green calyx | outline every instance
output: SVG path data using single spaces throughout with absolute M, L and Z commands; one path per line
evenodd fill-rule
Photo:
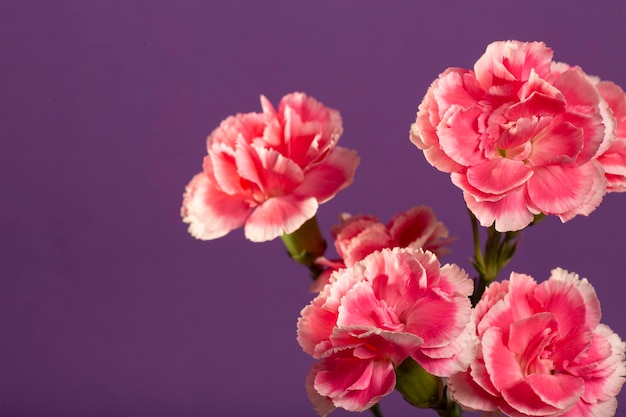
M 326 249 L 326 243 L 322 236 L 315 216 L 305 222 L 299 229 L 292 233 L 288 234 L 283 234 L 281 238 L 287 250 L 290 257 L 295 261 L 309 268 L 312 274 L 314 279 L 318 276 L 322 269 L 315 264 L 315 260 L 323 255 Z

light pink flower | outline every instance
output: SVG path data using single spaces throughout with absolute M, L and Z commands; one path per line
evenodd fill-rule
M 370 407 L 395 387 L 394 367 L 410 356 L 429 372 L 438 376 L 445 376 L 464 370 L 473 358 L 476 340 L 468 296 L 473 292 L 473 284 L 465 272 L 455 265 L 440 265 L 435 255 L 420 249 L 396 248 L 374 252 L 351 267 L 334 272 L 329 283 L 311 303 L 302 310 L 298 325 L 298 340 L 305 352 L 320 360 L 313 368 L 307 381 L 309 396 L 320 414 L 325 415 L 337 406 L 353 411 L 362 411 Z
M 203 171 L 195 176 L 186 187 L 181 213 L 184 222 L 189 224 L 189 231 L 194 237 L 205 240 L 218 238 L 243 225 L 247 239 L 258 242 L 271 240 L 285 233 L 293 233 L 307 220 L 315 215 L 319 204 L 329 200 L 339 191 L 351 183 L 359 160 L 354 151 L 335 146 L 342 132 L 341 118 L 338 112 L 301 93 L 291 93 L 282 98 L 276 111 L 266 98 L 261 96 L 262 113 L 239 114 L 227 118 L 212 132 L 207 141 L 208 155 L 204 158 Z
M 401 247 L 421 248 L 432 252 L 439 257 L 450 252 L 446 246 L 454 240 L 448 237 L 449 232 L 443 223 L 436 218 L 432 209 L 428 206 L 420 205 L 394 215 L 386 225 L 382 223 L 374 216 L 361 214 L 355 216 L 345 213 L 340 216 L 341 223 L 331 227 L 331 233 L 335 241 L 335 247 L 341 259 L 330 261 L 324 258 L 318 259 L 318 264 L 327 268 L 312 286 L 312 291 L 319 292 L 328 281 L 329 276 L 334 270 L 345 267 L 350 267 L 375 251 L 387 248 Z
M 607 81 L 602 81 L 597 84 L 597 88 L 601 96 L 607 103 L 612 113 L 616 120 L 615 139 L 610 145 L 598 158 L 605 171 L 605 175 L 608 181 L 608 192 L 626 192 L 626 95 L 622 89 L 614 83 Z
M 596 160 L 599 149 L 612 133 L 605 129 L 600 96 L 592 82 L 580 68 L 553 65 L 551 49 L 538 42 L 527 43 L 509 41 L 492 43 L 471 70 L 450 67 L 432 84 L 419 107 L 416 120 L 411 129 L 410 137 L 413 143 L 424 152 L 426 158 L 434 167 L 451 174 L 453 183 L 463 190 L 466 203 L 483 226 L 494 225 L 500 232 L 520 230 L 531 223 L 536 213 L 553 214 L 566 221 L 579 214 L 587 215 L 599 205 L 607 189 L 602 165 Z
M 488 287 L 474 311 L 474 317 L 480 342 L 478 354 L 467 371 L 452 376 L 448 381 L 452 397 L 465 407 L 476 410 L 493 411 L 499 410 L 511 417 L 565 416 L 570 417 L 608 417 L 614 415 L 617 405 L 616 396 L 622 387 L 626 373 L 624 354 L 626 346 L 614 332 L 600 322 L 601 314 L 599 301 L 593 288 L 587 280 L 561 269 L 554 269 L 549 279 L 539 284 L 527 275 L 512 273 L 509 281 L 495 282 Z

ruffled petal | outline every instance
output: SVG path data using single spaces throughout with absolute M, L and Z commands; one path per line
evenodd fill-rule
M 285 234 L 292 233 L 301 227 L 304 223 L 315 215 L 318 207 L 316 199 L 312 197 L 306 197 L 294 195 L 287 195 L 285 196 L 269 198 L 256 208 L 248 218 L 245 223 L 244 229 L 246 238 L 254 242 L 259 242 L 268 241 Z
M 510 350 L 505 345 L 503 332 L 497 328 L 493 327 L 486 330 L 481 339 L 482 350 L 485 366 L 496 389 L 503 391 L 510 387 L 514 386 L 517 382 L 522 380 L 524 376 L 517 360 Z
M 550 416 L 557 415 L 561 411 L 559 408 L 546 403 L 533 389 L 526 380 L 519 380 L 516 381 L 508 387 L 502 390 L 502 396 L 504 400 L 500 405 L 500 409 L 507 415 L 512 416 Z
M 185 223 L 189 224 L 188 230 L 191 235 L 202 240 L 209 240 L 221 237 L 233 230 L 242 226 L 252 211 L 251 207 L 243 195 L 230 195 L 221 191 L 206 173 L 196 174 L 186 187 L 181 208 L 181 215 Z
M 491 395 L 480 387 L 470 375 L 470 369 L 466 372 L 457 373 L 449 377 L 447 384 L 450 394 L 453 399 L 464 407 L 471 410 L 490 411 L 494 411 L 498 409 L 497 405 L 498 401 L 497 397 Z
M 314 388 L 321 396 L 330 397 L 335 407 L 341 407 L 349 411 L 360 412 L 366 410 L 375 404 L 384 396 L 390 393 L 395 386 L 395 375 L 392 363 L 385 361 L 362 360 L 357 358 L 341 357 L 331 357 L 322 360 L 314 380 Z
M 388 330 L 400 331 L 404 329 L 404 325 L 399 320 L 394 310 L 390 308 L 385 302 L 377 299 L 374 293 L 372 286 L 364 282 L 356 284 L 344 297 L 338 311 L 337 323 L 337 327 L 358 326 Z
M 583 147 L 583 130 L 567 122 L 553 123 L 546 128 L 537 133 L 534 137 L 532 151 L 528 159 L 533 165 L 538 166 L 561 164 L 571 164 L 576 160 Z
M 495 223 L 496 230 L 500 232 L 515 231 L 521 230 L 530 224 L 534 219 L 534 214 L 528 207 L 525 187 L 521 187 L 516 190 L 510 192 L 505 196 L 496 201 L 479 201 L 472 195 L 468 193 L 464 193 L 464 198 L 468 207 L 479 221 L 482 226 L 489 227 Z
M 533 175 L 532 171 L 523 161 L 513 160 L 505 158 L 496 158 L 468 168 L 467 173 L 467 179 L 470 184 L 479 190 L 486 193 L 497 194 L 505 193 L 521 186 Z
M 319 372 L 324 369 L 323 364 L 317 361 L 312 367 L 306 379 L 305 386 L 308 397 L 316 412 L 322 417 L 324 417 L 331 413 L 336 408 L 330 398 L 322 395 L 315 389 L 315 379 L 318 373 Z
M 340 191 L 352 183 L 356 169 L 359 163 L 359 158 L 355 151 L 340 147 L 336 147 L 328 154 L 324 160 L 305 171 L 305 175 L 302 183 L 294 192 L 315 197 L 320 204 L 325 202 L 332 198 Z
M 552 214 L 556 214 L 563 213 L 581 206 L 585 200 L 585 197 L 591 192 L 594 181 L 593 177 L 588 176 L 594 172 L 587 169 L 582 169 L 579 167 L 548 166 L 535 169 L 533 177 L 528 182 L 528 194 L 531 200 L 543 213 Z
M 477 80 L 485 90 L 489 90 L 493 85 L 502 84 L 504 80 L 510 82 L 517 81 L 527 81 L 532 70 L 536 71 L 540 77 L 545 78 L 549 75 L 553 51 L 542 42 L 532 42 L 507 41 L 503 42 L 494 42 L 489 45 L 484 53 L 474 65 Z
M 441 148 L 445 154 L 455 162 L 463 166 L 471 166 L 476 165 L 482 162 L 484 158 L 479 147 L 480 143 L 480 133 L 476 130 L 477 120 L 482 112 L 480 108 L 473 108 L 467 109 L 453 104 L 445 113 L 441 123 L 437 126 L 437 134 L 439 138 Z
M 240 177 L 253 183 L 261 189 L 265 197 L 279 196 L 290 192 L 300 184 L 304 179 L 304 174 L 300 167 L 292 161 L 273 149 L 264 148 L 254 145 L 250 145 L 240 139 L 237 144 L 236 153 L 237 171 Z

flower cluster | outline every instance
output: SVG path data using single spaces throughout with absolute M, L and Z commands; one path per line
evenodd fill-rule
M 352 266 L 335 272 L 320 294 L 302 312 L 298 324 L 298 340 L 305 352 L 320 360 L 313 368 L 308 381 L 310 398 L 320 414 L 325 415 L 335 407 L 340 407 L 353 411 L 362 411 L 369 408 L 394 389 L 396 379 L 394 369 L 410 356 L 432 375 L 445 376 L 465 370 L 474 355 L 475 335 L 471 314 L 471 306 L 468 296 L 473 292 L 473 284 L 464 271 L 455 265 L 441 265 L 434 254 L 417 249 L 395 248 L 374 252 Z
M 228 117 L 212 132 L 207 141 L 208 155 L 204 157 L 203 171 L 195 176 L 186 187 L 181 213 L 185 223 L 189 223 L 189 231 L 194 237 L 205 240 L 222 237 L 232 230 L 245 225 L 245 236 L 252 241 L 267 241 L 296 230 L 316 214 L 319 204 L 327 201 L 351 183 L 359 160 L 355 152 L 335 145 L 342 132 L 341 118 L 338 112 L 301 93 L 292 93 L 281 98 L 277 112 L 265 97 L 261 96 L 262 113 L 249 113 Z
M 432 165 L 442 171 L 450 173 L 453 183 L 462 189 L 467 206 L 484 226 L 494 225 L 498 231 L 518 231 L 529 225 L 537 214 L 553 214 L 566 221 L 579 214 L 588 215 L 598 206 L 607 191 L 623 191 L 626 170 L 623 139 L 616 139 L 616 114 L 623 122 L 624 94 L 612 84 L 598 83 L 579 68 L 554 62 L 552 50 L 539 42 L 526 43 L 509 41 L 492 43 L 471 70 L 456 68 L 447 69 L 433 82 L 419 107 L 416 122 L 411 126 L 410 137 Z M 607 186 L 607 176 L 612 184 Z
M 297 323 L 297 339 L 303 350 L 317 360 L 305 381 L 308 395 L 319 414 L 325 416 L 337 407 L 352 411 L 371 409 L 379 417 L 378 402 L 396 388 L 411 405 L 436 410 L 441 417 L 459 417 L 463 409 L 520 417 L 612 417 L 618 408 L 616 398 L 626 379 L 626 342 L 601 322 L 600 303 L 590 282 L 557 267 L 546 281 L 538 283 L 530 276 L 513 272 L 509 280 L 497 281 L 498 274 L 514 255 L 518 242 L 518 232 L 545 215 L 556 215 L 564 222 L 578 215 L 589 215 L 600 203 L 607 192 L 626 192 L 626 94 L 618 85 L 586 74 L 581 68 L 554 61 L 552 51 L 543 42 L 493 42 L 472 69 L 448 68 L 433 82 L 421 103 L 409 137 L 433 166 L 447 173 L 463 192 L 473 226 L 475 280 L 455 264 L 440 265 L 439 257 L 448 252 L 449 232 L 428 206 L 417 206 L 393 216 L 386 225 L 372 215 L 343 216 L 331 232 L 340 259 L 330 260 L 324 256 L 326 246 L 315 217 L 319 205 L 350 184 L 359 161 L 356 152 L 335 146 L 342 132 L 340 113 L 299 92 L 284 96 L 276 109 L 261 96 L 262 112 L 228 116 L 208 138 L 203 170 L 193 178 L 185 190 L 181 214 L 193 237 L 212 240 L 243 226 L 247 239 L 259 242 L 281 237 L 291 258 L 309 268 L 317 295 L 302 311 Z M 483 253 L 478 223 L 489 228 Z

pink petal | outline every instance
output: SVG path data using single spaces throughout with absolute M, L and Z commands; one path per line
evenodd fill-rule
M 533 212 L 528 207 L 525 187 L 521 187 L 518 189 L 508 193 L 500 199 L 496 201 L 479 201 L 472 195 L 466 192 L 464 194 L 465 201 L 468 207 L 479 221 L 482 226 L 488 227 L 495 223 L 496 230 L 500 232 L 515 231 L 521 230 L 530 224 L 534 218 Z
M 513 118 L 514 123 L 510 122 L 511 117 L 504 117 L 500 122 L 496 124 L 495 115 L 490 118 L 490 132 L 492 128 L 495 132 L 490 134 L 496 137 L 501 129 L 501 125 L 506 123 L 507 128 L 500 133 L 496 143 L 497 147 L 496 151 L 504 157 L 517 160 L 523 160 L 527 159 L 530 153 L 535 136 L 551 124 L 552 118 L 547 116 L 543 117 L 538 117 L 533 114 L 527 114 L 523 114 Z M 518 110 L 521 103 L 518 103 L 505 110 L 505 113 L 512 113 L 516 110 Z
M 529 198 L 543 213 L 550 214 L 556 214 L 563 213 L 578 208 L 584 203 L 587 196 L 592 190 L 594 183 L 594 176 L 589 176 L 594 171 L 580 167 L 550 166 L 540 167 L 535 169 L 533 177 L 529 180 L 527 185 Z
M 304 178 L 304 174 L 298 165 L 274 150 L 247 144 L 240 139 L 237 144 L 236 157 L 238 173 L 241 177 L 252 182 L 260 188 L 266 197 L 270 197 L 284 194 L 290 192 L 302 182 Z
M 579 167 L 579 170 L 591 180 L 592 184 L 587 194 L 582 199 L 580 205 L 575 208 L 560 214 L 559 217 L 563 223 L 578 215 L 588 215 L 598 207 L 607 191 L 607 179 L 603 174 L 603 170 L 601 164 L 596 160 L 592 160 Z
M 493 327 L 498 328 L 503 332 L 507 332 L 510 326 L 515 320 L 513 313 L 511 310 L 511 304 L 509 298 L 505 297 L 493 303 L 482 317 L 482 318 L 477 314 L 476 315 L 475 319 L 480 319 L 477 323 L 477 333 L 481 339 L 486 331 Z M 478 313 L 482 306 L 480 302 L 474 312 Z
M 284 234 L 292 233 L 302 226 L 302 224 L 314 216 L 319 205 L 314 197 L 304 197 L 293 195 L 285 195 L 287 196 L 269 198 L 255 209 L 245 223 L 245 236 L 250 240 L 254 242 L 261 242 L 271 240 Z
M 317 373 L 323 369 L 323 365 L 319 362 L 317 362 L 312 367 L 306 379 L 305 387 L 308 397 L 317 413 L 322 417 L 326 416 L 336 408 L 329 397 L 323 396 L 316 391 L 314 384 Z
M 616 131 L 615 133 L 617 137 L 626 138 L 626 95 L 621 87 L 610 81 L 602 81 L 596 85 L 597 89 L 601 96 L 607 103 L 617 123 Z
M 463 166 L 454 161 L 445 154 L 438 144 L 438 138 L 434 127 L 427 122 L 423 122 L 423 118 L 427 120 L 427 115 L 420 112 L 417 117 L 418 122 L 411 125 L 410 135 L 410 139 L 418 148 L 422 150 L 426 159 L 431 165 L 444 172 L 455 172 L 461 170 Z M 432 147 L 426 144 L 432 142 L 437 142 Z
M 241 179 L 238 173 L 233 149 L 222 144 L 215 144 L 212 148 L 208 156 L 206 156 L 204 162 L 205 170 L 207 170 L 207 164 L 211 165 L 211 169 L 218 185 L 226 194 L 240 194 L 244 192 L 241 183 Z
M 189 224 L 188 232 L 195 237 L 202 240 L 216 239 L 243 225 L 252 210 L 243 195 L 229 195 L 220 190 L 208 175 L 204 173 L 196 174 L 185 189 L 181 213 L 184 222 Z
M 469 365 L 476 357 L 478 340 L 475 329 L 475 325 L 473 321 L 469 321 L 463 332 L 456 338 L 451 340 L 447 345 L 441 347 L 431 348 L 422 346 L 411 355 L 420 365 L 430 373 L 438 376 L 447 377 L 455 373 L 465 371 Z
M 561 73 L 555 83 L 555 87 L 560 90 L 568 102 L 568 106 L 572 106 L 576 108 L 582 108 L 587 106 L 594 107 L 598 105 L 600 98 L 597 88 L 593 85 L 591 81 L 581 69 L 576 67 L 572 67 Z
M 372 216 L 367 216 L 362 215 L 348 218 L 339 225 L 332 227 L 331 231 L 335 240 L 335 246 L 339 255 L 343 258 L 346 265 L 351 266 L 358 261 L 377 250 L 394 246 L 394 242 L 387 229 L 379 220 Z
M 575 161 L 583 147 L 583 130 L 567 122 L 557 122 L 537 133 L 534 139 L 532 151 L 528 159 L 533 165 L 538 166 L 557 164 L 569 164 Z
M 448 239 L 448 230 L 443 223 L 437 220 L 431 208 L 427 206 L 417 206 L 405 211 L 394 215 L 388 223 L 387 228 L 395 241 L 397 246 L 402 247 L 409 247 L 422 248 L 434 252 L 438 257 L 448 252 L 443 246 L 451 242 L 454 239 Z
M 301 93 L 292 93 L 283 97 L 278 107 L 278 116 L 284 126 L 284 136 L 287 147 L 287 154 L 303 168 L 319 160 L 330 148 L 334 147 L 342 132 L 342 122 L 339 112 L 325 106 L 313 98 Z
M 387 361 L 360 360 L 355 358 L 339 357 L 333 357 L 322 360 L 319 370 L 314 380 L 314 388 L 319 394 L 330 398 L 336 407 L 341 407 L 349 411 L 361 412 L 376 404 L 382 397 L 390 393 L 395 385 L 395 375 L 392 364 Z
M 496 281 L 491 283 L 484 292 L 479 302 L 474 309 L 474 318 L 477 323 L 481 323 L 485 315 L 489 313 L 495 304 L 499 302 L 505 298 L 508 292 L 508 288 L 509 280 L 503 280 L 502 282 Z
M 510 274 L 507 299 L 509 304 L 513 320 L 518 320 L 529 317 L 538 312 L 544 311 L 534 298 L 533 295 L 538 285 L 536 281 L 529 275 L 513 272 Z
M 389 306 L 393 306 L 399 314 L 406 316 L 408 310 L 414 307 L 417 299 L 421 297 L 426 288 L 434 284 L 428 281 L 439 275 L 439 262 L 432 253 L 425 253 L 419 250 L 395 248 L 391 250 L 387 249 L 369 254 L 360 264 L 364 269 L 363 274 L 370 283 L 378 299 L 385 300 Z
M 489 90 L 494 84 L 498 84 L 500 80 L 513 81 L 527 81 L 532 70 L 536 71 L 540 77 L 545 78 L 549 73 L 553 53 L 551 49 L 541 42 L 533 42 L 525 43 L 517 41 L 492 42 L 487 48 L 485 52 L 474 65 L 474 70 L 478 81 L 485 90 Z
M 480 140 L 480 135 L 476 128 L 478 118 L 482 112 L 478 107 L 467 109 L 454 105 L 447 109 L 437 130 L 441 148 L 447 156 L 457 163 L 464 166 L 472 166 L 482 162 L 484 158 L 479 148 Z
M 562 410 L 549 404 L 542 400 L 528 383 L 524 380 L 517 380 L 510 386 L 502 390 L 502 396 L 504 400 L 499 406 L 506 415 L 513 415 L 517 414 L 521 416 L 548 416 L 557 415 Z
M 491 395 L 480 387 L 471 376 L 469 371 L 455 374 L 449 377 L 447 384 L 451 397 L 462 406 L 471 410 L 492 411 L 497 410 L 497 406 L 498 398 Z
M 207 149 L 210 153 L 213 147 L 217 144 L 221 144 L 234 149 L 237 141 L 240 137 L 246 141 L 251 142 L 257 138 L 261 138 L 265 129 L 265 125 L 268 119 L 267 115 L 256 113 L 246 113 L 244 114 L 238 114 L 235 116 L 231 116 L 222 121 L 218 127 L 211 133 L 207 139 Z
M 578 160 L 581 164 L 586 162 L 593 158 L 602 145 L 603 141 L 607 139 L 605 132 L 605 127 L 600 110 L 600 97 L 598 91 L 592 83 L 587 75 L 579 68 L 573 68 L 562 73 L 555 82 L 555 86 L 562 92 L 568 104 L 568 108 L 573 109 L 563 114 L 563 118 L 578 127 L 582 128 L 584 133 L 584 146 Z
M 379 329 L 366 326 L 352 326 L 335 328 L 332 335 L 331 340 L 336 349 L 344 349 L 348 348 L 353 349 L 353 355 L 358 358 L 363 359 L 377 359 L 384 358 L 389 360 L 396 366 L 403 362 L 411 354 L 422 345 L 423 341 L 419 336 L 413 334 L 400 331 L 392 331 Z
M 607 151 L 598 157 L 599 160 L 607 173 L 624 176 L 626 176 L 626 139 L 617 139 Z
M 586 308 L 584 300 L 576 287 L 569 282 L 558 280 L 548 280 L 540 284 L 534 292 L 535 299 L 541 304 L 542 308 L 554 315 L 558 323 L 559 331 L 563 337 L 569 336 L 574 331 L 583 331 L 588 329 L 581 329 L 581 325 L 586 323 Z M 597 323 L 589 323 L 594 329 L 598 323 Z
M 440 270 L 440 276 L 441 278 L 438 284 L 438 288 L 445 293 L 452 295 L 462 295 L 467 297 L 471 296 L 474 290 L 474 284 L 472 280 L 468 279 L 468 275 L 467 272 L 455 264 L 444 264 Z
M 310 195 L 316 198 L 320 204 L 329 200 L 338 192 L 345 188 L 352 183 L 356 169 L 359 163 L 359 158 L 355 151 L 340 147 L 336 147 L 328 154 L 324 160 L 317 164 L 306 170 L 304 179 L 302 183 L 295 192 L 305 195 Z
M 561 92 L 549 82 L 539 76 L 533 67 L 530 72 L 528 79 L 519 92 L 520 104 L 514 106 L 515 110 L 507 112 L 507 116 L 512 120 L 518 119 L 522 115 L 518 113 L 516 118 L 513 113 L 522 110 L 528 115 L 544 115 L 549 114 L 551 115 L 560 113 L 565 110 L 566 101 Z
M 477 354 L 477 358 L 471 365 L 470 370 L 469 368 L 470 375 L 474 382 L 483 390 L 491 396 L 499 397 L 500 392 L 493 384 L 487 371 L 484 363 L 482 359 L 482 355 L 480 351 Z
M 494 202 L 501 199 L 506 195 L 498 194 L 486 193 L 478 189 L 469 183 L 467 176 L 467 169 L 464 169 L 464 171 L 452 173 L 451 175 L 451 179 L 454 185 L 455 185 L 461 189 L 467 194 L 471 195 L 477 202 Z
M 556 268 L 551 271 L 551 274 L 548 280 L 562 281 L 567 282 L 575 286 L 582 298 L 585 308 L 585 313 L 586 317 L 585 322 L 589 328 L 594 328 L 600 323 L 601 313 L 600 302 L 594 289 L 587 279 L 582 279 L 575 273 L 571 273 L 561 268 Z
M 337 326 L 341 327 L 352 326 L 362 326 L 384 330 L 389 330 L 400 331 L 404 329 L 404 325 L 399 320 L 393 309 L 389 308 L 385 302 L 377 299 L 370 284 L 362 282 L 356 284 L 351 290 L 346 293 L 339 308 L 339 314 L 337 318 Z
M 594 403 L 588 403 L 582 400 L 578 401 L 571 410 L 563 414 L 560 414 L 559 417 L 612 417 L 616 415 L 617 407 L 618 404 L 615 396 L 605 401 Z
M 301 311 L 301 317 L 298 322 L 298 341 L 305 351 L 314 357 L 319 358 L 326 355 L 331 350 L 332 346 L 330 339 L 332 333 L 335 330 L 339 307 L 344 296 L 357 282 L 361 282 L 363 278 L 354 276 L 352 269 L 341 269 L 332 273 L 329 279 L 329 285 L 326 285 L 314 300 L 306 307 Z
M 424 339 L 424 347 L 440 347 L 448 345 L 450 341 L 457 338 L 464 330 L 470 318 L 469 300 L 464 297 L 456 297 L 451 299 L 432 291 L 425 294 L 415 301 L 413 308 L 406 315 L 406 331 L 410 332 L 419 336 Z M 423 319 L 428 316 L 428 320 Z
M 437 88 L 433 90 L 433 95 L 437 103 L 438 109 L 446 109 L 452 106 L 457 106 L 468 109 L 478 105 L 477 97 L 472 93 L 471 89 L 466 88 L 465 81 L 469 79 L 465 77 L 468 76 L 471 81 L 473 77 L 470 71 L 458 68 L 452 68 L 440 75 L 437 81 Z
M 505 158 L 496 158 L 468 168 L 467 173 L 467 179 L 470 184 L 485 193 L 500 194 L 510 191 L 522 185 L 532 176 L 533 172 L 527 167 L 523 161 L 518 161 Z
M 573 372 L 579 371 L 585 378 L 585 392 L 582 398 L 588 402 L 604 401 L 610 398 L 618 395 L 626 379 L 626 362 L 624 362 L 624 355 L 626 348 L 626 344 L 607 325 L 599 325 L 594 333 L 592 345 L 590 350 L 588 356 L 583 359 L 583 364 L 577 369 L 572 369 Z
M 532 316 L 520 319 L 511 324 L 507 347 L 515 354 L 525 366 L 522 370 L 525 374 L 531 371 L 534 371 L 528 368 L 541 356 L 545 349 L 551 341 L 550 339 L 557 330 L 558 326 L 553 314 L 546 312 L 533 314 Z
M 263 95 L 260 95 L 260 100 L 263 112 L 264 113 L 272 117 L 276 117 L 276 112 L 273 106 L 269 100 Z
M 626 138 L 620 138 L 615 140 L 609 149 L 604 153 L 598 157 L 598 161 L 601 163 L 608 181 L 608 192 L 622 192 L 626 191 Z M 626 122 L 622 123 L 626 126 Z
M 305 352 L 318 359 L 330 346 L 330 336 L 336 324 L 337 312 L 324 308 L 325 298 L 321 295 L 316 297 L 311 303 L 302 309 L 300 317 L 297 323 L 297 341 Z
M 488 372 L 495 387 L 501 391 L 506 389 L 514 385 L 524 377 L 519 363 L 512 352 L 508 349 L 504 343 L 504 334 L 500 329 L 493 327 L 486 330 L 481 339 L 482 349 L 485 365 Z

